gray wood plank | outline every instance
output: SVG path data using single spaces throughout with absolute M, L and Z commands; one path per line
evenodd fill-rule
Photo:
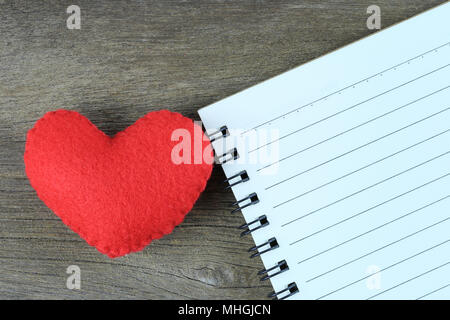
M 36 196 L 24 174 L 23 153 L 26 133 L 45 112 L 59 108 L 74 109 L 84 114 L 101 129 L 111 135 L 125 128 L 149 111 L 166 108 L 196 119 L 199 108 L 278 74 L 373 32 L 366 28 L 366 8 L 373 3 L 381 7 L 383 28 L 444 2 L 428 0 L 389 1 L 303 0 L 253 1 L 247 0 L 211 1 L 121 1 L 26 1 L 0 0 L 0 298 L 13 299 L 127 299 L 264 299 L 271 288 L 269 283 L 261 283 L 255 273 L 263 266 L 259 259 L 248 260 L 247 248 L 253 245 L 251 238 L 241 238 L 235 227 L 243 223 L 242 216 L 229 214 L 228 205 L 233 199 L 231 192 L 223 192 L 221 180 L 225 178 L 220 168 L 216 168 L 206 190 L 184 222 L 170 235 L 154 242 L 142 252 L 112 260 L 100 254 L 62 224 Z M 66 25 L 66 7 L 75 3 L 81 7 L 81 30 L 67 30 Z M 81 269 L 81 290 L 67 290 L 65 269 L 70 265 L 78 265 Z

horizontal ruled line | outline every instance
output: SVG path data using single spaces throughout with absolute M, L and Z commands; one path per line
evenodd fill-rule
M 325 142 L 327 142 L 334 138 L 351 131 L 362 126 L 378 119 L 389 114 L 420 101 L 433 95 L 444 90 L 448 89 L 450 86 L 447 86 L 431 93 L 427 95 L 399 107 L 384 114 L 374 118 L 352 128 L 326 139 L 321 141 L 302 150 L 303 151 L 304 151 L 308 150 Z M 265 188 L 267 190 L 268 190 L 285 182 L 292 180 L 292 179 L 297 177 L 302 174 L 296 174 L 288 178 L 284 179 Z
M 423 299 L 424 298 L 430 295 L 442 290 L 448 288 L 446 287 L 450 287 L 450 284 L 448 284 L 444 286 L 430 292 L 416 299 L 417 300 Z
M 444 175 L 432 180 L 425 183 L 419 186 L 402 193 L 384 201 L 373 206 L 369 208 L 359 212 L 351 216 L 331 225 L 313 233 L 301 239 L 300 241 L 315 235 L 332 228 L 345 222 L 355 218 L 364 214 L 368 212 L 385 204 L 395 200 L 407 194 L 411 193 L 446 177 L 450 176 L 450 173 L 448 173 Z M 293 244 L 295 243 L 291 243 L 291 245 Z
M 438 244 L 424 250 L 406 258 L 388 266 L 380 270 L 379 272 L 382 272 L 399 265 L 407 261 L 417 257 L 425 253 L 433 250 L 449 242 L 450 242 L 450 238 Z M 348 284 L 330 292 L 318 298 L 317 300 L 319 300 L 331 295 L 342 290 L 351 286 L 372 276 L 371 274 L 366 276 L 352 282 Z
M 450 150 L 439 155 L 420 163 L 409 168 L 377 182 L 371 185 L 366 187 L 346 196 L 339 199 L 317 209 L 311 211 L 299 217 L 288 222 L 283 224 L 282 227 L 304 218 L 321 211 L 333 205 L 348 199 L 354 196 L 386 182 L 395 178 L 403 174 L 411 171 L 431 162 L 444 156 L 450 153 Z M 296 241 L 290 244 L 293 244 L 301 240 Z
M 279 141 L 294 134 L 302 131 L 326 120 L 343 113 L 372 100 L 403 86 L 449 66 L 450 64 L 448 64 L 443 67 L 441 67 L 417 78 L 407 82 L 399 86 L 386 91 L 371 98 L 363 101 L 350 107 L 328 116 L 310 124 L 281 137 L 270 142 L 260 146 L 248 152 L 251 153 L 271 144 Z M 311 146 L 303 149 L 299 151 L 294 155 L 296 155 L 337 137 L 344 134 L 354 130 L 365 125 L 381 118 L 394 112 L 402 109 L 408 106 L 431 96 L 441 91 L 445 90 L 449 88 L 449 86 L 440 89 L 415 100 L 401 106 L 386 113 L 371 119 L 361 124 L 333 136 Z
M 310 282 L 314 280 L 318 279 L 343 267 L 347 266 L 368 256 L 374 253 L 378 252 L 398 243 L 420 233 L 436 226 L 449 220 L 450 217 L 442 220 L 405 236 L 392 242 L 386 244 L 376 249 L 362 255 L 347 262 L 340 265 L 320 274 L 309 279 L 305 282 Z M 449 198 L 450 196 L 446 197 L 438 200 L 421 208 L 415 210 L 401 217 L 402 218 L 410 215 L 420 211 L 429 207 L 439 202 Z M 299 264 L 307 260 L 307 259 L 297 263 Z M 368 234 L 366 233 L 361 235 Z M 330 250 L 325 250 L 328 251 Z
M 376 164 L 393 157 L 403 152 L 411 149 L 422 144 L 442 135 L 448 133 L 450 129 L 446 130 L 414 144 L 393 153 L 368 164 L 348 173 L 330 181 L 319 186 L 309 190 L 295 197 L 274 206 L 274 209 L 280 206 L 293 200 L 301 197 L 318 190 L 326 186 L 343 179 L 354 174 L 370 167 Z
M 353 241 L 374 231 L 379 230 L 388 225 L 395 222 L 400 220 L 415 213 L 428 207 L 430 206 L 428 204 L 427 206 L 417 209 L 414 210 L 400 217 L 385 223 L 377 227 L 356 236 L 352 238 L 342 242 L 318 253 L 313 255 L 298 262 L 298 264 L 300 264 L 317 257 L 321 255 L 337 248 L 345 244 L 349 243 Z M 440 223 L 442 223 L 450 219 L 450 218 L 447 218 L 443 220 L 424 229 L 419 230 L 418 233 L 419 232 L 423 231 Z M 403 240 L 417 233 L 418 232 L 415 232 L 399 240 Z M 396 242 L 395 242 L 391 244 L 398 243 Z
M 433 117 L 449 110 L 450 108 L 450 107 L 448 107 L 444 109 L 428 116 L 412 123 L 407 125 L 387 134 L 375 139 L 348 151 L 330 159 L 318 164 L 303 171 L 291 177 L 291 178 L 296 177 L 311 171 L 331 162 L 358 150 L 368 146 L 379 141 L 395 134 L 401 131 L 411 127 L 417 124 L 427 120 Z
M 386 72 L 397 68 L 401 66 L 419 58 L 434 51 L 438 50 L 450 44 L 450 42 L 448 42 L 414 57 L 404 61 L 391 67 L 384 70 L 376 73 L 368 77 L 358 81 L 338 90 L 324 96 L 301 106 L 294 109 L 262 123 L 251 128 L 241 133 L 241 136 L 249 132 L 265 125 L 274 121 L 282 118 L 297 111 L 307 107 L 311 105 L 343 91 L 350 88 L 376 77 Z
M 409 146 L 377 160 L 359 168 L 343 175 L 337 178 L 323 184 L 319 186 L 304 192 L 299 195 L 282 202 L 278 204 L 273 207 L 275 209 L 279 207 L 284 204 L 288 203 L 291 201 L 295 200 L 320 189 L 329 185 L 333 183 L 341 180 L 363 170 L 383 161 L 398 155 L 403 152 L 411 149 L 440 136 L 450 131 L 450 129 L 441 132 Z
M 383 294 L 387 292 L 397 288 L 403 285 L 419 278 L 430 273 L 446 266 L 450 264 L 450 261 L 443 264 L 433 268 L 427 271 L 416 276 L 398 284 L 390 288 L 385 290 L 366 299 L 367 300 L 369 300 L 373 298 Z

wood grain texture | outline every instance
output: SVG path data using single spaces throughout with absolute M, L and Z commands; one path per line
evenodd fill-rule
M 255 273 L 263 266 L 259 259 L 249 259 L 246 249 L 253 245 L 250 237 L 241 239 L 235 227 L 244 222 L 240 215 L 230 215 L 228 205 L 233 199 L 231 192 L 223 192 L 223 172 L 216 167 L 206 190 L 184 222 L 170 235 L 154 242 L 142 252 L 112 260 L 100 254 L 67 228 L 37 197 L 24 174 L 23 153 L 26 133 L 45 112 L 59 108 L 73 109 L 82 113 L 107 134 L 113 134 L 125 128 L 149 111 L 167 108 L 198 120 L 198 109 L 371 33 L 366 26 L 366 7 L 376 3 L 381 9 L 383 28 L 444 2 L 428 0 L 376 1 L 313 0 L 295 1 L 234 0 L 86 1 L 24 1 L 0 0 L 0 298 L 7 299 L 243 299 L 264 299 L 271 288 L 269 283 L 261 283 Z M 81 30 L 67 30 L 66 25 L 66 9 L 72 3 L 81 7 Z M 67 290 L 65 269 L 70 265 L 78 265 L 81 269 L 81 290 Z

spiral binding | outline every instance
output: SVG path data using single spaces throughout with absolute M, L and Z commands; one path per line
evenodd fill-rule
M 262 255 L 263 254 L 273 250 L 279 248 L 279 245 L 275 237 L 273 237 L 268 240 L 262 244 L 251 247 L 248 251 L 249 252 L 254 252 L 250 257 L 250 258 L 254 258 Z
M 242 230 L 241 236 L 245 236 L 257 230 L 264 228 L 270 224 L 269 220 L 266 215 L 261 215 L 256 219 L 237 227 Z M 248 250 L 251 254 L 250 258 L 255 258 L 280 247 L 276 238 L 272 237 L 262 244 L 256 245 Z M 288 264 L 285 260 L 281 260 L 275 265 L 267 269 L 263 269 L 258 272 L 258 276 L 262 276 L 260 280 L 265 281 L 289 270 Z M 241 211 L 245 208 L 255 205 L 260 202 L 257 193 L 254 192 L 232 204 L 234 208 L 230 213 L 235 213 Z M 295 282 L 292 282 L 284 289 L 277 292 L 275 291 L 271 292 L 268 297 L 281 300 L 285 299 L 299 292 L 299 290 Z M 229 189 L 239 184 L 249 181 L 250 177 L 246 170 L 243 170 L 226 179 L 223 183 L 228 184 L 225 188 L 225 190 Z M 217 162 L 221 164 L 238 159 L 240 155 L 235 147 L 219 156 L 216 155 Z M 211 142 L 224 138 L 230 135 L 227 125 L 222 127 L 208 136 Z
M 250 178 L 245 169 L 237 174 L 225 180 L 224 183 L 229 183 L 229 185 L 225 187 L 225 191 L 226 190 L 240 183 L 242 183 L 248 181 Z M 239 177 L 240 179 L 240 180 L 233 182 L 232 181 Z
M 261 279 L 261 281 L 264 281 L 269 279 L 277 275 L 289 270 L 289 267 L 286 261 L 284 260 L 280 261 L 275 265 L 275 266 L 268 269 L 263 269 L 258 272 L 258 275 L 264 275 Z M 280 270 L 276 272 L 270 274 L 268 273 L 275 270 Z
M 275 298 L 273 299 L 283 300 L 299 292 L 299 290 L 295 282 L 291 282 L 293 283 L 288 284 L 287 288 L 284 289 L 279 291 L 278 292 L 274 291 L 267 296 L 270 298 Z M 281 294 L 285 292 L 287 292 L 288 293 L 280 298 L 277 297 Z
M 251 193 L 246 197 L 233 203 L 232 202 L 232 206 L 237 206 L 236 208 L 231 211 L 231 213 L 235 213 L 240 211 L 245 208 L 256 204 L 259 203 L 259 199 L 256 193 Z M 241 206 L 242 202 L 243 204 L 244 202 L 248 202 L 247 203 Z
M 264 227 L 268 225 L 270 223 L 269 222 L 266 216 L 264 215 L 256 219 L 251 222 L 239 226 L 239 229 L 244 229 L 246 230 L 241 233 L 241 236 L 244 236 L 253 232 L 254 231 Z M 259 226 L 255 227 L 252 229 L 250 229 L 250 226 L 255 223 L 259 223 Z
M 235 160 L 239 158 L 239 154 L 236 148 L 234 148 L 230 150 L 219 156 L 216 156 L 217 162 L 220 164 L 224 164 L 232 160 Z
M 228 126 L 222 126 L 220 129 L 208 135 L 208 139 L 209 138 L 211 143 L 219 139 L 224 138 L 230 135 L 229 131 L 227 127 Z

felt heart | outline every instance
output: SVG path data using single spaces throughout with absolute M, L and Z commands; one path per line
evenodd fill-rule
M 149 113 L 125 130 L 112 137 L 107 136 L 86 118 L 75 111 L 58 110 L 45 114 L 28 133 L 24 157 L 26 173 L 39 198 L 69 227 L 102 253 L 114 258 L 141 250 L 153 240 L 169 233 L 182 221 L 204 189 L 212 169 L 213 155 L 209 141 L 203 134 L 201 128 L 190 119 L 166 110 Z

